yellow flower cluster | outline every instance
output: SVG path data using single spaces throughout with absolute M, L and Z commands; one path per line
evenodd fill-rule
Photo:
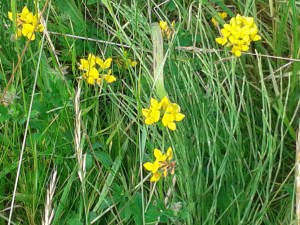
M 172 174 L 173 176 L 176 163 L 176 161 L 171 161 L 173 157 L 173 152 L 171 147 L 169 147 L 165 155 L 158 149 L 154 149 L 154 154 L 155 160 L 152 164 L 152 162 L 147 162 L 143 164 L 144 168 L 152 173 L 152 177 L 150 179 L 151 182 L 156 182 L 160 179 L 162 175 L 165 177 L 169 174 L 168 173 Z
M 96 84 L 101 85 L 103 78 L 107 83 L 111 83 L 115 81 L 116 81 L 116 76 L 115 78 L 112 74 L 112 70 L 110 69 L 112 61 L 112 58 L 107 58 L 109 59 L 104 60 L 90 53 L 87 59 L 80 59 L 79 68 L 79 69 L 83 71 L 83 77 L 88 83 L 93 85 Z M 97 70 L 97 64 L 99 68 Z M 99 73 L 100 70 L 100 75 Z
M 242 16 L 238 14 L 237 16 L 231 19 L 229 24 L 224 24 L 223 28 L 221 30 L 222 37 L 219 37 L 215 39 L 218 44 L 225 45 L 228 47 L 232 47 L 232 53 L 238 57 L 242 56 L 241 55 L 241 52 L 245 52 L 249 50 L 250 43 L 253 41 L 257 41 L 261 39 L 261 37 L 257 34 L 258 30 L 257 26 L 254 21 L 253 17 L 248 17 Z
M 17 37 L 24 36 L 28 38 L 30 40 L 35 40 L 35 36 L 34 31 L 43 32 L 44 28 L 43 25 L 39 24 L 39 16 L 38 14 L 34 14 L 28 10 L 27 6 L 25 6 L 22 10 L 22 12 L 17 14 L 16 22 L 17 24 Z M 11 21 L 13 21 L 13 17 L 12 12 L 8 12 L 8 16 Z
M 221 13 L 222 12 L 218 13 L 219 17 L 223 18 L 221 19 L 226 19 L 227 17 L 227 13 L 223 12 Z M 212 18 L 211 20 L 214 25 L 214 26 L 218 26 L 218 24 L 219 24 L 215 18 Z
M 171 39 L 174 32 L 175 21 L 172 22 L 170 27 L 169 25 L 168 27 L 168 23 L 165 21 L 161 21 L 160 20 L 159 25 L 162 31 L 162 36 L 168 40 L 170 40 Z
M 157 123 L 160 119 L 162 114 L 162 118 L 161 121 L 163 125 L 164 126 L 169 128 L 170 130 L 175 131 L 176 129 L 176 123 L 174 122 L 178 122 L 184 119 L 185 115 L 181 113 L 180 112 L 180 107 L 178 104 L 170 102 L 168 98 L 164 97 L 159 103 L 156 99 L 151 98 L 150 107 L 147 109 L 142 109 L 142 113 L 145 118 L 145 124 L 150 125 Z

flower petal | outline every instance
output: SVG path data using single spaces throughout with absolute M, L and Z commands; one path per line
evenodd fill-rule
M 161 99 L 160 103 L 162 108 L 165 109 L 166 109 L 169 104 L 170 104 L 169 100 L 167 96 L 165 96 L 165 97 Z
M 107 69 L 111 66 L 112 60 L 112 58 L 108 58 L 108 60 L 107 58 L 103 64 L 103 68 L 102 66 L 103 69 Z
M 169 114 L 165 113 L 162 119 L 162 122 L 163 126 L 167 126 L 169 122 L 172 122 L 172 116 Z
M 177 113 L 175 116 L 175 120 L 178 122 L 184 119 L 185 115 L 181 113 Z
M 165 168 L 163 173 L 164 177 L 166 177 L 168 174 L 167 168 L 166 170 Z
M 102 83 L 102 79 L 101 78 L 97 78 L 96 83 L 99 85 L 103 84 Z
M 149 109 L 142 109 L 142 114 L 144 117 L 148 117 Z
M 170 146 L 167 150 L 167 153 L 166 153 L 168 161 L 170 161 L 171 160 L 173 156 L 173 152 L 171 147 Z
M 168 122 L 168 128 L 173 131 L 177 130 L 176 129 L 176 124 L 174 122 L 170 122 L 169 124 Z
M 13 21 L 13 19 L 12 12 L 8 12 L 8 16 L 11 21 Z
M 117 80 L 116 79 L 113 75 L 105 75 L 104 78 L 108 83 L 111 83 Z
M 155 148 L 154 151 L 154 155 L 156 159 L 156 161 L 160 162 L 161 161 L 165 161 L 167 157 L 167 156 L 163 154 L 160 150 Z
M 22 30 L 23 37 L 24 36 L 28 36 L 29 33 L 33 33 L 34 29 L 34 27 L 30 24 L 24 24 Z
M 157 182 L 161 177 L 161 173 L 156 172 L 158 173 L 154 173 L 152 177 L 150 179 L 151 182 Z
M 158 170 L 160 166 L 159 161 L 156 160 L 153 164 L 153 167 L 151 172 L 154 173 L 156 173 Z
M 155 108 L 159 106 L 159 102 L 155 99 L 153 98 L 152 97 L 150 101 L 151 107 Z
M 147 117 L 145 120 L 145 124 L 148 125 L 152 125 L 154 122 L 152 118 L 151 117 Z
M 35 34 L 33 33 L 28 33 L 27 36 L 28 39 L 32 41 L 35 40 Z
M 21 14 L 27 15 L 29 12 L 28 8 L 26 7 L 28 6 L 24 6 L 22 10 L 22 13 Z
M 154 166 L 154 164 L 150 162 L 147 162 L 143 164 L 144 168 L 149 171 L 153 171 L 152 170 Z
M 159 24 L 160 28 L 165 31 L 168 27 L 167 22 L 165 21 L 160 21 Z
M 102 68 L 104 64 L 103 60 L 101 58 L 97 57 L 96 56 L 95 61 L 95 62 Z
M 80 59 L 80 63 L 79 68 L 81 70 L 88 70 L 89 68 L 89 64 L 88 60 L 84 59 Z
M 255 41 L 261 40 L 261 36 L 257 35 L 256 35 L 252 38 L 254 42 Z
M 153 118 L 154 122 L 158 122 L 160 118 L 160 111 L 158 110 L 151 110 L 150 116 Z
M 99 73 L 97 69 L 93 67 L 91 68 L 90 69 L 88 73 L 88 75 L 94 77 L 92 78 L 97 79 L 99 77 Z
M 95 78 L 91 76 L 90 75 L 87 79 L 87 81 L 88 83 L 93 85 L 94 83 L 95 85 Z

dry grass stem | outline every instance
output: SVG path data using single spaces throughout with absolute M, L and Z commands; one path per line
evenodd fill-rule
M 78 164 L 78 175 L 81 182 L 83 182 L 83 180 L 85 176 L 86 171 L 85 170 L 85 164 L 86 154 L 84 155 L 82 154 L 81 141 L 81 119 L 80 100 L 80 94 L 81 92 L 80 83 L 78 83 L 77 91 L 76 92 L 74 104 L 75 116 L 74 136 L 75 148 L 76 153 L 76 157 Z
M 42 225 L 50 225 L 54 216 L 54 210 L 52 207 L 52 202 L 56 187 L 57 170 L 55 169 L 51 176 L 51 180 L 49 186 L 47 190 L 47 193 L 45 205 L 45 211 L 44 218 L 42 222 Z

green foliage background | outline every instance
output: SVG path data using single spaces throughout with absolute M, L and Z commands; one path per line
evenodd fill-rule
M 54 211 L 53 224 L 270 224 L 295 224 L 294 175 L 296 139 L 299 122 L 299 37 L 300 5 L 296 0 L 284 1 L 188 1 L 171 0 L 166 2 L 142 1 L 57 0 L 47 1 L 0 1 L 0 87 L 2 96 L 18 60 L 22 60 L 5 96 L 6 106 L 0 105 L 0 224 L 7 224 L 12 198 L 15 193 L 15 202 L 12 217 L 12 224 L 41 224 L 45 211 L 46 194 L 53 170 L 57 170 L 57 181 L 52 204 Z M 161 20 L 176 21 L 175 34 L 172 40 L 164 42 L 165 61 L 164 68 L 165 86 L 171 101 L 179 104 L 186 118 L 179 123 L 177 132 L 162 131 L 158 126 L 145 126 L 140 110 L 149 106 L 150 97 L 156 97 L 153 87 L 151 24 Z M 219 33 L 210 21 L 217 11 L 226 11 L 230 17 L 238 14 L 255 17 L 262 40 L 251 45 L 250 53 L 237 58 L 214 42 Z M 25 4 L 32 12 L 47 6 L 43 16 L 46 21 L 49 39 L 39 33 L 21 58 L 26 42 L 25 38 L 13 39 L 14 28 L 6 13 L 15 5 L 19 13 Z M 118 78 L 117 82 L 100 88 L 91 86 L 79 78 L 81 74 L 77 67 L 80 58 L 85 58 L 90 52 L 104 58 L 113 57 L 113 74 Z M 143 162 L 151 160 L 154 148 L 165 149 L 169 146 L 173 146 L 176 162 L 176 182 L 171 176 L 161 180 L 156 185 L 150 184 L 147 172 L 142 167 Z M 74 143 L 74 125 L 75 121 L 74 100 L 78 82 L 81 86 L 80 105 L 82 116 L 81 146 L 86 156 L 86 177 L 82 183 L 78 176 L 78 165 Z M 29 117 L 29 126 L 16 193 L 13 192 L 21 148 L 25 135 L 25 128 Z M 124 61 L 127 57 L 136 60 L 139 66 L 128 70 L 116 66 L 116 61 Z M 168 189 L 172 193 L 165 204 Z M 33 103 L 30 111 L 30 100 L 33 95 Z M 37 75 L 36 88 L 33 81 Z

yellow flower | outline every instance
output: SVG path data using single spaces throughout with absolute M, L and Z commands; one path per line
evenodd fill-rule
M 155 160 L 152 164 L 152 162 L 147 162 L 143 164 L 144 168 L 152 173 L 152 177 L 150 179 L 151 182 L 156 182 L 160 179 L 163 174 L 165 178 L 168 174 L 168 173 L 173 174 L 174 174 L 174 170 L 176 163 L 176 161 L 171 161 L 173 156 L 172 148 L 170 147 L 169 147 L 166 154 L 164 154 L 158 149 L 154 149 L 154 154 Z
M 35 28 L 36 26 L 36 31 L 41 32 L 45 31 L 44 30 L 44 28 L 42 24 L 39 24 L 39 17 L 37 13 L 36 15 L 34 15 L 32 23 Z
M 80 59 L 79 68 L 81 70 L 83 70 L 83 77 L 88 83 L 93 85 L 96 84 L 101 85 L 103 78 L 107 83 L 111 83 L 115 81 L 116 81 L 116 77 L 112 74 L 112 69 L 108 70 L 107 74 L 103 74 L 103 71 L 111 66 L 112 60 L 112 58 L 109 58 L 103 62 L 100 58 L 90 53 L 87 59 Z M 99 74 L 99 69 L 101 69 L 102 74 L 100 77 Z M 99 67 L 101 68 L 97 69 L 97 65 L 101 66 Z
M 160 28 L 164 31 L 166 31 L 168 29 L 168 25 L 166 21 L 160 21 L 159 24 Z
M 237 46 L 233 46 L 232 49 L 232 53 L 233 53 L 238 57 L 242 56 L 241 55 L 241 48 Z
M 185 115 L 181 113 L 180 112 L 180 106 L 175 103 L 171 103 L 173 104 L 169 104 L 162 119 L 162 124 L 167 127 L 171 130 L 174 131 L 176 130 L 176 126 L 175 121 L 178 122 L 184 119 Z
M 112 58 L 109 58 L 104 61 L 100 58 L 98 57 L 96 57 L 96 62 L 100 67 L 102 69 L 106 69 L 110 68 L 112 62 Z
M 174 32 L 175 21 L 172 22 L 170 28 L 168 25 L 166 21 L 161 21 L 160 20 L 159 25 L 162 31 L 162 36 L 168 40 L 170 40 Z
M 22 30 L 22 32 L 23 36 L 24 36 L 31 40 L 35 40 L 34 28 L 33 25 L 29 24 L 24 24 Z
M 160 165 L 158 161 L 153 162 L 155 163 L 147 162 L 143 164 L 143 165 L 145 169 L 153 173 L 156 173 L 159 168 Z
M 216 42 L 221 45 L 232 48 L 231 50 L 234 55 L 238 57 L 240 57 L 242 53 L 248 51 L 251 42 L 260 40 L 262 38 L 257 34 L 258 30 L 258 29 L 254 21 L 253 17 L 245 17 L 238 14 L 236 17 L 230 19 L 230 20 L 229 24 L 224 24 L 222 29 L 220 31 L 221 35 L 222 36 L 215 39 Z
M 167 155 L 163 154 L 159 149 L 155 148 L 154 151 L 154 155 L 156 159 L 157 162 L 162 162 L 166 161 L 167 157 Z
M 21 13 L 20 12 L 20 17 L 26 17 L 26 15 L 30 13 L 30 12 L 27 7 L 28 6 L 24 6 Z
M 221 38 L 223 37 L 219 37 L 215 39 L 218 44 L 225 45 L 227 42 L 228 41 L 226 37 Z
M 90 84 L 94 85 L 95 83 L 95 78 L 92 76 L 87 77 L 86 79 L 88 83 L 89 84 Z
M 160 102 L 162 110 L 165 110 L 170 103 L 170 102 L 167 96 L 165 96 Z
M 159 180 L 161 177 L 161 173 L 157 172 L 158 173 L 154 173 L 150 179 L 151 182 L 155 182 L 159 181 Z
M 160 179 L 162 174 L 159 172 L 155 173 L 154 173 L 150 179 L 151 182 L 156 182 Z
M 13 21 L 13 17 L 12 12 L 8 12 L 8 16 L 11 21 Z
M 159 121 L 160 117 L 160 113 L 159 110 L 151 109 L 144 109 L 143 108 L 142 113 L 145 118 L 145 124 L 150 125 L 151 125 Z
M 131 67 L 133 68 L 133 67 L 137 66 L 138 62 L 135 61 L 130 58 L 129 59 L 128 52 L 124 50 L 123 53 L 123 57 L 121 58 L 116 59 L 116 63 L 119 68 L 123 68 L 128 69 Z
M 171 103 L 168 98 L 166 96 L 159 102 L 151 97 L 151 105 L 149 109 L 142 109 L 142 113 L 145 118 L 145 124 L 150 125 L 154 124 L 160 120 L 160 116 L 163 115 L 162 120 L 161 119 L 163 126 L 167 127 L 171 130 L 176 130 L 176 126 L 175 122 L 178 122 L 182 120 L 185 116 L 184 114 L 180 113 L 180 106 L 175 103 Z
M 99 77 L 99 73 L 97 69 L 93 67 L 91 68 L 90 69 L 83 73 L 83 77 L 86 79 L 89 84 L 95 84 L 96 81 Z
M 85 71 L 87 71 L 91 69 L 95 66 L 96 63 L 95 62 L 96 57 L 92 54 L 91 53 L 88 55 L 88 59 L 87 60 L 85 59 L 80 59 L 79 69 Z
M 161 105 L 156 99 L 152 98 L 151 99 L 151 104 L 149 109 L 142 109 L 142 113 L 145 118 L 145 122 L 147 125 L 151 125 L 159 121 L 160 117 L 160 111 Z
M 90 65 L 89 61 L 85 59 L 80 59 L 79 68 L 81 70 L 85 70 L 83 71 L 89 70 L 91 66 Z
M 220 29 L 222 30 L 220 31 L 224 38 L 225 37 L 229 37 L 230 36 L 230 32 L 231 30 L 224 29 Z
M 104 79 L 108 82 L 106 83 L 111 83 L 115 81 L 116 81 L 116 77 L 111 74 L 111 69 L 109 70 L 107 75 L 104 75 Z
M 17 14 L 17 36 L 24 36 L 31 40 L 35 40 L 35 36 L 34 31 L 43 32 L 44 28 L 41 24 L 37 24 L 39 23 L 39 18 L 38 14 L 34 14 L 28 10 L 27 6 L 25 6 L 22 10 L 22 12 Z M 13 17 L 12 12 L 8 12 L 8 16 L 11 21 L 13 20 Z
M 172 148 L 170 147 L 169 147 L 166 154 L 167 158 L 168 161 L 172 160 L 173 154 Z

